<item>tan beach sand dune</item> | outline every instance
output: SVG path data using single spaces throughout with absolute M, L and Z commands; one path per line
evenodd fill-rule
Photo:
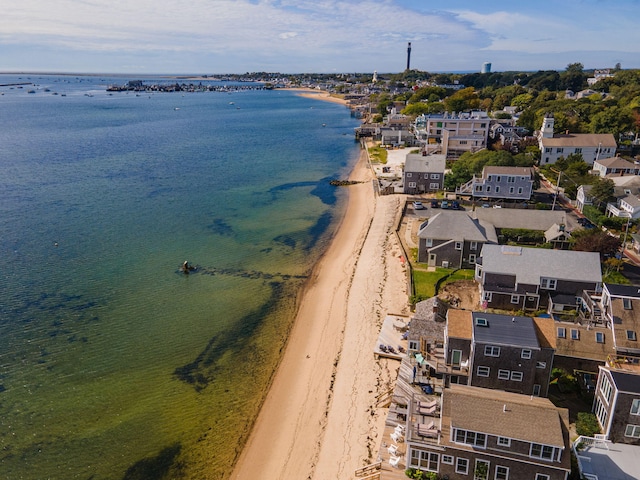
M 404 267 L 400 260 L 400 250 L 391 234 L 394 217 L 399 208 L 400 197 L 375 197 L 371 182 L 372 176 L 364 152 L 350 178 L 365 182 L 349 187 L 348 205 L 341 225 L 327 252 L 320 262 L 302 298 L 298 314 L 283 358 L 247 444 L 241 454 L 231 478 L 239 480 L 256 478 L 265 479 L 351 479 L 355 469 L 375 460 L 385 419 L 375 409 L 376 394 L 388 389 L 397 365 L 394 361 L 374 360 L 373 349 L 385 312 L 406 313 L 407 294 Z

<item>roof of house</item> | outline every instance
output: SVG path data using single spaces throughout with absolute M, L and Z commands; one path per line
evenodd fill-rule
M 566 447 L 562 416 L 567 414 L 566 409 L 557 408 L 548 398 L 523 395 L 497 390 L 451 384 L 443 393 L 443 416 L 449 416 L 452 427 L 518 440 L 562 448 Z
M 591 147 L 612 148 L 616 148 L 617 144 L 615 138 L 612 134 L 564 134 L 560 135 L 556 135 L 552 138 L 541 138 L 540 141 L 546 147 Z
M 488 222 L 471 218 L 465 211 L 440 211 L 440 212 L 433 216 L 424 224 L 418 233 L 418 238 L 429 238 L 445 240 L 450 240 L 486 242 L 498 243 L 496 232 L 494 226 Z
M 541 348 L 551 348 L 556 349 L 556 329 L 555 320 L 550 317 L 545 318 L 543 317 L 534 317 L 533 320 L 539 342 Z
M 605 362 L 609 356 L 615 355 L 614 343 L 612 334 L 610 330 L 604 327 L 592 327 L 579 324 L 558 322 L 555 325 L 556 356 L 593 360 L 601 362 Z M 565 334 L 564 338 L 557 337 L 557 328 L 565 328 Z M 603 342 L 601 343 L 596 340 L 596 332 L 601 332 Z M 576 339 L 572 338 L 571 330 L 577 330 L 578 334 Z
M 594 167 L 597 165 L 601 165 L 607 168 L 618 168 L 629 169 L 640 168 L 640 166 L 633 163 L 625 159 L 618 156 L 609 158 L 596 160 L 594 163 Z
M 473 312 L 473 336 L 475 343 L 492 344 L 499 345 L 523 347 L 538 349 L 540 346 L 533 321 L 531 317 L 493 314 L 481 312 Z M 477 319 L 484 319 L 486 322 L 479 323 Z
M 560 236 L 564 239 L 568 239 L 570 237 L 570 233 L 566 229 L 564 224 L 560 225 L 558 224 L 554 224 L 544 233 L 546 241 L 549 242 L 553 240 L 557 240 Z
M 599 253 L 562 250 L 555 250 L 499 245 L 485 244 L 481 252 L 482 266 L 483 270 L 490 273 L 515 275 L 517 284 L 539 285 L 542 277 L 580 282 L 587 282 L 600 283 L 602 279 L 600 259 Z
M 634 394 L 640 394 L 640 376 L 637 374 L 629 372 L 624 372 L 617 370 L 609 370 L 618 390 L 624 392 Z
M 610 296 L 615 297 L 619 297 L 640 298 L 640 287 L 632 285 L 617 284 L 607 283 L 603 283 L 603 291 L 608 292 Z
M 416 172 L 420 173 L 427 172 L 433 172 L 444 173 L 446 166 L 446 155 L 434 155 L 424 156 L 420 154 L 413 154 L 410 153 L 406 155 L 404 171 L 407 172 Z
M 533 169 L 530 167 L 504 166 L 485 166 L 482 171 L 482 178 L 485 178 L 489 175 L 507 175 L 520 176 L 533 177 Z
M 477 208 L 473 211 L 469 212 L 472 218 L 476 218 L 482 221 L 489 222 L 497 228 L 506 228 L 523 229 L 545 231 L 555 224 L 566 224 L 566 213 L 563 211 L 550 211 L 530 209 L 492 208 Z
M 640 346 L 639 342 L 640 336 L 640 298 L 631 298 L 611 297 L 611 304 L 613 322 L 612 327 L 616 349 L 631 350 L 640 350 Z
M 473 319 L 471 311 L 463 310 L 449 309 L 447 316 L 447 335 L 452 338 L 471 339 L 473 331 L 472 326 Z

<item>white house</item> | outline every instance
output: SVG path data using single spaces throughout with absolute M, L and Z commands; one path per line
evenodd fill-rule
M 542 127 L 538 134 L 538 141 L 541 154 L 540 165 L 553 164 L 561 157 L 565 158 L 572 154 L 580 154 L 586 163 L 592 164 L 597 160 L 614 157 L 616 153 L 617 145 L 613 134 L 554 134 L 554 119 L 553 114 L 546 114 L 544 118 Z

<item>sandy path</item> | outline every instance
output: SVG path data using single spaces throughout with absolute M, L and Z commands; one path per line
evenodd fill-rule
M 399 260 L 400 250 L 390 232 L 399 199 L 392 197 L 375 197 L 371 183 L 372 175 L 362 157 L 350 178 L 365 182 L 349 187 L 349 202 L 343 221 L 331 245 L 317 267 L 313 278 L 304 294 L 285 354 L 247 444 L 241 455 L 231 478 L 241 480 L 253 478 L 278 479 L 351 479 L 355 469 L 375 459 L 384 420 L 373 408 L 377 392 L 386 390 L 390 382 L 389 368 L 395 371 L 396 365 L 374 360 L 372 352 L 380 325 L 386 311 L 401 313 L 406 306 L 406 285 L 403 268 Z

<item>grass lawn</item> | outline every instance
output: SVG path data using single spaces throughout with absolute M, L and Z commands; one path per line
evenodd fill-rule
M 442 284 L 464 279 L 474 279 L 474 271 L 469 269 L 465 270 L 457 270 L 441 268 L 436 267 L 435 271 L 428 271 L 424 269 L 414 268 L 413 271 L 413 279 L 415 295 L 424 298 L 429 298 L 436 295 L 435 287 L 439 280 L 450 275 L 450 277 Z
M 379 146 L 369 147 L 368 152 L 372 162 L 373 163 L 387 164 L 387 158 L 388 154 L 387 150 Z

